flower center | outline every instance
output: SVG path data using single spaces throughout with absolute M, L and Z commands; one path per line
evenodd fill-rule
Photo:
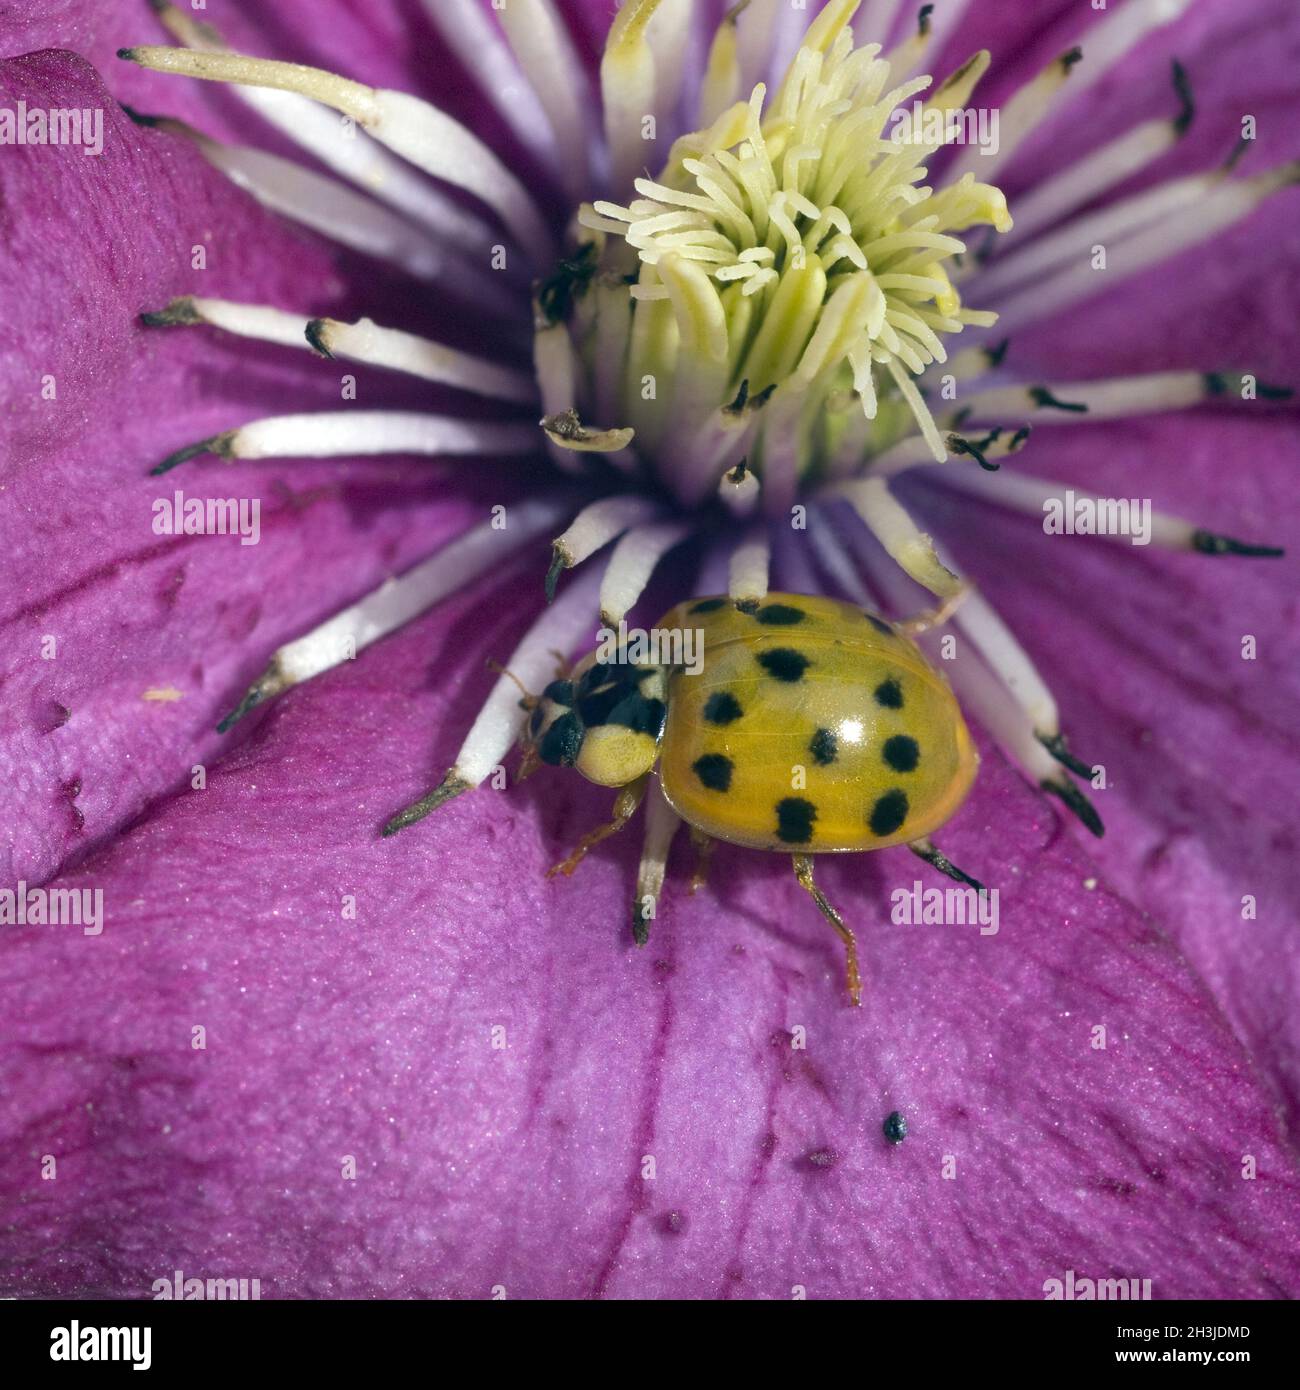
M 964 308 L 949 267 L 967 248 L 953 233 L 984 223 L 1004 232 L 1012 226 L 1002 192 L 967 175 L 940 193 L 923 184 L 926 161 L 945 143 L 951 122 L 989 61 L 979 53 L 909 114 L 899 106 L 931 86 L 927 76 L 892 87 L 877 44 L 855 49 L 848 29 L 820 45 L 811 31 L 771 102 L 763 83 L 701 130 L 680 137 L 658 179 L 637 178 L 629 205 L 601 201 L 581 207 L 577 221 L 588 237 L 541 290 L 542 317 L 570 340 L 574 397 L 584 418 L 633 430 L 589 434 L 588 447 L 623 445 L 685 504 L 700 502 L 743 460 L 761 477 L 768 512 L 782 511 L 806 480 L 857 471 L 869 458 L 919 428 L 937 462 L 947 457 L 943 439 L 913 377 L 946 358 L 943 337 L 996 317 Z

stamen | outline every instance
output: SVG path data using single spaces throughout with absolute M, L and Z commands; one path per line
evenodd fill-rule
M 571 409 L 543 418 L 540 423 L 548 438 L 558 447 L 569 451 L 586 452 L 614 453 L 627 447 L 635 436 L 631 428 L 592 429 L 584 425 L 575 410 Z
M 484 222 L 451 201 L 445 194 L 363 132 L 354 139 L 341 139 L 337 119 L 315 101 L 289 92 L 252 87 L 236 87 L 236 94 L 273 126 L 344 178 L 431 230 L 439 244 L 467 249 L 490 245 L 492 239 Z M 149 0 L 163 25 L 184 46 L 206 52 L 232 52 L 212 25 L 197 21 L 168 0 Z
M 664 797 L 658 777 L 652 777 L 647 791 L 645 836 L 637 876 L 635 896 L 631 916 L 633 936 L 637 946 L 644 946 L 649 938 L 650 926 L 664 883 L 667 861 L 673 837 L 682 822 Z
M 508 4 L 497 8 L 497 15 L 510 45 L 542 105 L 558 145 L 561 171 L 569 196 L 576 202 L 590 186 L 586 112 L 590 98 L 586 86 L 583 67 L 551 0 L 530 0 L 525 4 Z
M 120 49 L 118 56 L 151 70 L 210 80 L 273 88 L 309 97 L 350 117 L 382 143 L 434 177 L 472 194 L 499 214 L 526 254 L 550 258 L 552 241 L 549 231 L 525 188 L 484 143 L 445 113 L 403 92 L 370 87 L 316 68 L 223 52 L 213 53 L 154 46 Z
M 548 169 L 555 165 L 557 149 L 548 117 L 530 81 L 521 80 L 520 63 L 512 48 L 478 0 L 423 0 L 424 10 L 462 64 L 514 134 Z M 506 7 L 493 7 L 499 19 Z
M 1005 231 L 1011 225 L 1001 193 L 968 177 L 939 193 L 921 186 L 922 162 L 950 138 L 950 123 L 924 124 L 907 139 L 885 138 L 885 125 L 899 103 L 929 84 L 924 78 L 887 91 L 888 69 L 874 46 L 855 52 L 848 26 L 856 0 L 834 0 L 818 14 L 772 102 L 759 85 L 748 103 L 724 110 L 711 128 L 681 139 L 660 178 L 634 180 L 637 196 L 626 206 L 603 201 L 581 211 L 579 222 L 604 237 L 621 236 L 639 259 L 623 398 L 614 411 L 637 429 L 637 448 L 684 503 L 696 505 L 735 458 L 750 454 L 773 514 L 788 506 L 803 474 L 866 453 L 872 433 L 849 419 L 855 406 L 872 422 L 880 405 L 872 371 L 882 366 L 887 398 L 902 397 L 939 461 L 945 456 L 942 438 L 912 377 L 948 355 L 942 336 L 994 318 L 962 307 L 945 265 L 966 243 L 946 232 L 985 222 Z M 964 103 L 989 61 L 980 51 L 939 87 L 923 111 L 940 118 Z M 716 414 L 743 383 L 756 395 L 778 388 L 767 416 L 744 431 Z M 629 26 L 641 11 L 631 3 L 619 13 Z
M 730 558 L 728 588 L 729 596 L 737 608 L 744 612 L 755 612 L 768 592 L 771 555 L 766 526 L 762 524 L 752 529 L 745 540 L 737 547 Z
M 609 32 L 600 69 L 600 77 L 607 145 L 610 153 L 612 178 L 616 187 L 628 186 L 644 164 L 645 153 L 642 126 L 645 116 L 655 111 L 655 64 L 653 52 L 646 38 L 646 28 L 661 0 L 627 0 L 615 16 Z
M 1111 10 L 1086 31 L 1084 40 L 1089 60 L 1071 86 L 1073 95 L 1080 95 L 1113 68 L 1144 37 L 1155 30 L 1170 25 L 1182 15 L 1191 0 L 1126 0 L 1126 3 Z
M 1193 119 L 1194 107 L 1188 78 L 1178 61 L 1173 62 L 1173 80 L 1180 104 L 1179 112 L 1172 120 L 1153 120 L 1141 124 L 1089 156 L 1029 190 L 1017 199 L 1015 226 L 1003 244 L 1004 250 L 1049 226 L 1127 180 L 1133 174 L 1159 158 L 1185 134 Z
M 468 420 L 417 412 L 381 411 L 337 411 L 264 418 L 180 449 L 150 470 L 151 476 L 160 475 L 201 454 L 209 453 L 226 460 L 252 460 L 274 458 L 325 458 L 352 455 L 406 454 L 448 455 L 532 454 L 537 444 L 533 426 Z
M 195 144 L 210 163 L 269 209 L 350 248 L 398 266 L 418 278 L 430 281 L 437 280 L 449 263 L 423 230 L 379 203 L 290 160 L 255 149 L 221 144 L 178 120 L 145 116 L 125 107 L 135 123 L 183 136 Z M 517 303 L 497 283 L 483 275 L 475 289 L 497 293 L 496 310 L 518 309 Z M 454 270 L 457 277 L 472 276 L 471 267 L 461 264 Z
M 742 518 L 753 514 L 759 503 L 761 488 L 757 477 L 749 467 L 746 460 L 742 460 L 724 475 L 718 487 L 718 496 L 733 515 Z
M 1017 292 L 999 307 L 1002 327 L 1013 330 L 1052 314 L 1103 289 L 1108 289 L 1155 264 L 1163 263 L 1182 251 L 1206 241 L 1245 218 L 1276 191 L 1300 181 L 1300 160 L 1249 178 L 1235 179 L 1218 175 L 1174 182 L 1181 185 L 1199 185 L 1187 202 L 1195 202 L 1195 216 L 1186 215 L 1186 205 L 1164 210 L 1163 215 L 1127 236 L 1109 241 L 1097 238 L 1110 249 L 1111 267 L 1103 276 L 1093 269 L 1080 241 L 1075 241 L 1070 259 L 1054 276 Z M 1170 185 L 1163 186 L 1166 198 Z
M 285 690 L 334 668 L 491 570 L 497 569 L 511 556 L 554 525 L 564 509 L 562 501 L 532 497 L 510 507 L 508 530 L 487 522 L 474 527 L 398 578 L 390 579 L 367 596 L 276 651 L 266 671 L 250 687 L 237 707 L 216 726 L 223 734 L 248 711 Z
M 832 493 L 845 496 L 871 532 L 900 567 L 915 581 L 945 599 L 954 597 L 963 588 L 960 579 L 940 562 L 932 538 L 920 530 L 906 510 L 891 493 L 885 478 L 870 477 L 839 485 Z
M 1198 372 L 1175 371 L 1050 386 L 1010 386 L 973 395 L 965 402 L 966 419 L 981 420 L 1034 413 L 1038 424 L 1071 423 L 1070 415 L 1085 415 L 1089 421 L 1181 410 L 1197 405 L 1216 393 L 1212 385 L 1214 378 Z
M 515 679 L 503 674 L 498 678 L 454 762 L 437 787 L 391 819 L 382 830 L 387 837 L 417 822 L 457 795 L 481 784 L 504 759 L 518 738 L 528 714 L 522 707 Z M 579 577 L 554 604 L 546 608 L 505 664 L 515 678 L 529 689 L 542 689 L 554 673 L 555 652 L 570 653 L 593 627 L 598 576 L 594 570 Z
M 381 327 L 366 317 L 352 324 L 330 319 L 312 319 L 305 325 L 304 334 L 310 346 L 326 357 L 342 357 L 374 366 L 378 366 L 497 399 L 527 404 L 535 402 L 537 387 L 527 373 L 507 368 L 410 333 Z
M 956 881 L 975 889 L 977 893 L 983 893 L 987 891 L 984 885 L 958 868 L 926 838 L 909 843 L 908 847 L 916 855 L 939 872 Z
M 1094 516 L 1102 514 L 1112 504 L 1082 489 L 1022 475 L 1003 474 L 995 481 L 973 472 L 958 473 L 947 471 L 934 475 L 947 484 L 1012 510 L 1043 517 L 1046 503 L 1053 503 L 1065 510 L 1071 502 L 1077 508 L 1082 502 Z M 1167 548 L 1216 555 L 1232 555 L 1261 558 L 1276 558 L 1285 553 L 1283 548 L 1244 542 L 1209 532 L 1186 520 L 1153 510 L 1150 515 L 1150 542 Z M 1107 529 L 1099 532 L 1104 540 L 1129 543 L 1131 538 L 1126 531 Z
M 325 357 L 344 357 L 499 399 L 529 404 L 536 400 L 536 386 L 529 374 L 509 369 L 409 333 L 383 328 L 365 318 L 352 325 L 329 319 L 314 319 L 274 308 L 192 296 L 172 300 L 164 310 L 141 314 L 141 322 L 153 328 L 205 324 L 242 336 L 299 348 L 310 347 Z
M 553 562 L 546 581 L 547 602 L 553 601 L 559 576 L 562 570 L 573 568 L 630 528 L 660 519 L 661 507 L 649 498 L 635 494 L 619 494 L 593 502 L 580 511 L 563 534 L 553 542 Z
M 690 522 L 669 521 L 660 523 L 636 526 L 626 532 L 616 544 L 602 578 L 599 601 L 602 623 L 614 629 L 638 601 L 662 557 L 688 537 L 693 529 Z

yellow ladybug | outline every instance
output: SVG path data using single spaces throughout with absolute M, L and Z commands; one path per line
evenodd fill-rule
M 935 868 L 981 892 L 983 886 L 954 867 L 926 838 L 956 812 L 973 784 L 979 760 L 952 690 L 903 629 L 855 606 L 828 598 L 774 593 L 748 612 L 726 597 L 696 598 L 674 607 L 654 629 L 661 634 L 693 632 L 700 640 L 700 659 L 691 666 L 630 660 L 626 650 L 593 653 L 535 700 L 525 737 L 526 762 L 572 767 L 597 784 L 621 788 L 613 821 L 588 835 L 570 857 L 550 872 L 570 873 L 594 844 L 627 824 L 657 764 L 663 795 L 705 852 L 711 840 L 791 853 L 796 877 L 846 943 L 849 997 L 862 1002 L 854 936 L 813 881 L 812 854 L 867 850 L 905 843 Z M 648 938 L 648 925 L 639 899 L 632 923 L 639 945 Z

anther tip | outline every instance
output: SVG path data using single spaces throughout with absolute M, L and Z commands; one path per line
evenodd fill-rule
M 1191 547 L 1199 553 L 1210 555 L 1231 555 L 1254 558 L 1279 558 L 1285 554 L 1285 549 L 1281 547 L 1245 543 L 1229 537 L 1198 529 L 1192 534 Z
M 1094 768 L 1085 763 L 1070 751 L 1061 732 L 1050 735 L 1036 732 L 1035 737 L 1057 761 L 1082 778 L 1089 779 L 1093 776 Z
M 423 819 L 453 798 L 470 789 L 470 784 L 453 771 L 448 772 L 441 783 L 432 792 L 399 812 L 383 826 L 381 833 L 382 838 L 388 838 Z
M 1040 784 L 1043 790 L 1058 797 L 1092 834 L 1098 838 L 1103 838 L 1105 833 L 1103 823 L 1097 811 L 1077 787 L 1066 779 L 1061 781 L 1045 780 Z
M 305 328 L 305 337 L 310 346 L 319 354 L 328 359 L 332 359 L 334 355 L 326 341 L 325 334 L 329 324 L 329 319 L 317 318 L 308 322 Z
M 136 57 L 136 49 L 131 47 L 119 48 L 116 52 L 116 56 L 120 59 L 128 61 L 135 61 Z
M 561 574 L 566 567 L 566 558 L 564 552 L 557 546 L 554 550 L 553 558 L 546 575 L 544 584 L 547 603 L 553 602 L 555 598 L 559 580 Z

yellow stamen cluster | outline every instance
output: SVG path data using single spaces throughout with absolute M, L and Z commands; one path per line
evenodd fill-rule
M 627 362 L 616 400 L 600 403 L 637 431 L 636 451 L 652 461 L 717 434 L 708 427 L 740 395 L 767 405 L 765 422 L 746 439 L 751 462 L 771 474 L 803 475 L 843 453 L 846 430 L 864 457 L 918 424 L 937 459 L 945 457 L 943 441 L 912 378 L 947 355 L 941 337 L 995 317 L 964 309 L 947 267 L 966 244 L 951 233 L 984 223 L 1005 232 L 1012 224 L 1001 192 L 967 175 L 941 193 L 921 184 L 926 164 L 955 126 L 944 117 L 961 108 L 989 60 L 977 53 L 914 113 L 900 107 L 931 85 L 924 76 L 892 87 L 877 44 L 855 49 L 849 28 L 819 33 L 815 24 L 770 105 L 762 83 L 705 129 L 680 138 L 658 180 L 635 179 L 637 198 L 625 206 L 603 201 L 583 208 L 578 221 L 595 235 L 607 295 L 578 320 L 577 351 L 590 362 L 616 271 L 629 280 L 633 309 Z M 782 450 L 794 450 L 793 467 L 770 456 L 778 439 Z

